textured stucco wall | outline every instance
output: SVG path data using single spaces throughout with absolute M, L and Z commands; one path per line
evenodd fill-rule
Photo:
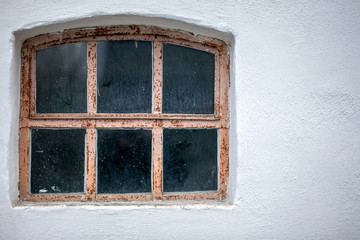
M 252 239 L 360 239 L 360 5 L 360 1 L 341 0 L 297 1 L 234 1 L 182 0 L 118 1 L 100 0 L 96 1 L 70 0 L 35 1 L 31 0 L 0 0 L 0 9 L 0 239 Z M 18 130 L 20 53 L 21 42 L 25 39 L 40 33 L 60 30 L 73 27 L 122 24 L 142 24 L 176 28 L 225 39 L 231 46 L 231 122 L 230 199 L 233 203 L 233 207 L 190 206 L 186 208 L 178 207 L 98 207 L 94 206 L 12 207 L 12 201 L 17 198 L 18 158 L 17 146 Z

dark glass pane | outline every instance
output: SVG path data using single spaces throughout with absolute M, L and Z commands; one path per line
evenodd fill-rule
M 85 151 L 85 139 L 86 129 L 68 129 L 64 130 L 44 129 L 31 129 L 31 193 L 35 194 L 42 193 L 75 193 L 84 192 L 84 173 Z
M 183 129 L 178 130 L 174 129 L 163 129 L 163 182 L 164 192 L 176 192 L 199 191 L 206 191 L 217 190 L 218 177 L 217 176 L 217 129 L 203 129 L 199 130 Z
M 101 41 L 97 42 L 97 85 L 98 89 L 97 104 L 97 111 L 100 113 L 152 113 L 152 42 L 144 41 L 128 41 Z
M 36 52 L 36 113 L 87 113 L 87 43 L 77 43 L 75 44 L 71 44 L 48 48 Z
M 98 131 L 98 142 L 97 146 L 98 150 L 98 174 L 97 189 L 98 193 L 140 193 L 151 192 L 151 173 L 152 151 L 152 130 L 102 130 L 104 129 Z
M 215 58 L 214 54 L 194 49 L 171 44 L 163 44 L 163 110 L 162 108 L 163 113 L 194 114 L 214 114 L 214 100 L 215 68 Z

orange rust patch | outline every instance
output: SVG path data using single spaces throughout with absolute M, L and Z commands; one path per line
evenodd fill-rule
M 153 199 L 156 200 L 161 200 L 162 198 L 162 154 L 163 144 L 162 129 L 161 127 L 157 127 L 153 129 Z
M 88 201 L 95 200 L 96 184 L 96 129 L 89 129 L 88 127 L 86 134 L 86 151 L 87 169 L 85 175 L 86 173 L 86 198 Z
M 163 196 L 163 199 L 166 200 L 219 200 L 220 198 L 219 194 L 217 193 L 205 193 L 193 194 L 189 194 L 183 193 L 185 194 L 167 194 Z
M 87 95 L 88 101 L 88 113 L 92 115 L 97 113 L 96 112 L 96 84 L 96 41 L 92 41 L 88 42 L 88 97 Z

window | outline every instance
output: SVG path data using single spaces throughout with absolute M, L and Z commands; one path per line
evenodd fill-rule
M 31 201 L 140 201 L 163 200 L 222 200 L 226 197 L 228 174 L 228 104 L 229 64 L 226 44 L 219 40 L 154 27 L 138 26 L 113 26 L 74 30 L 37 36 L 26 41 L 22 50 L 22 70 L 20 132 L 20 199 Z

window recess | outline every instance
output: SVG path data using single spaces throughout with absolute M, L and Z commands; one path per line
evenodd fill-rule
M 221 200 L 226 198 L 228 174 L 228 106 L 229 64 L 226 44 L 219 40 L 154 27 L 138 26 L 113 26 L 88 29 L 69 30 L 61 33 L 45 34 L 27 40 L 22 47 L 22 70 L 20 128 L 20 199 L 31 201 L 141 201 L 164 200 Z

